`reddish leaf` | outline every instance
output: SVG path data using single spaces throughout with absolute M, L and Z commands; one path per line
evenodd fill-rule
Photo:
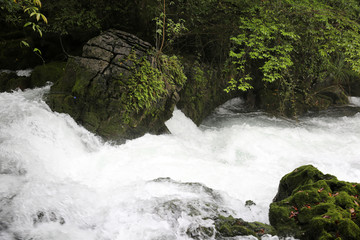
M 318 191 L 319 193 L 323 191 L 324 189 L 325 188 L 322 188 L 318 189 Z
M 298 212 L 291 211 L 289 218 L 292 218 L 297 216 L 298 214 Z

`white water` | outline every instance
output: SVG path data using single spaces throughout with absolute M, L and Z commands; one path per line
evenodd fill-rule
M 14 73 L 18 76 L 30 77 L 33 70 L 33 69 L 18 70 L 14 71 L 10 70 L 6 70 L 2 69 L 1 71 L 0 69 L 0 73 L 4 72 L 9 74 L 10 73 Z
M 269 117 L 260 112 L 241 113 L 241 100 L 235 99 L 217 110 L 199 129 L 177 109 L 167 124 L 172 134 L 159 136 L 148 135 L 119 146 L 112 146 L 102 142 L 95 136 L 76 124 L 68 115 L 53 113 L 41 99 L 47 88 L 10 93 L 0 93 L 0 240 L 45 240 L 152 240 L 193 239 L 185 232 L 192 232 L 196 235 L 198 226 L 213 226 L 212 220 L 203 220 L 221 213 L 253 221 L 268 222 L 268 207 L 276 193 L 281 177 L 301 165 L 312 164 L 325 173 L 335 174 L 341 180 L 360 182 L 360 113 L 346 117 L 333 117 L 329 114 L 322 117 L 308 117 L 296 122 Z M 257 206 L 245 207 L 244 202 L 251 199 Z M 278 239 L 269 236 L 262 239 Z M 353 98 L 353 103 L 360 99 Z

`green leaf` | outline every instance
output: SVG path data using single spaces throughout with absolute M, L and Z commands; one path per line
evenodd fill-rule
M 34 48 L 33 51 L 34 52 L 39 54 L 42 55 L 42 53 L 38 48 Z
M 30 45 L 25 41 L 21 41 L 20 44 L 20 46 L 30 47 Z

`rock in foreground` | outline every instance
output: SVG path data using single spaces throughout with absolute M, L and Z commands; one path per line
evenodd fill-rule
M 278 193 L 270 207 L 269 217 L 271 225 L 277 230 L 277 234 L 281 236 L 294 236 L 301 239 L 344 239 L 351 240 L 360 239 L 360 208 L 359 206 L 360 184 L 339 181 L 336 177 L 324 174 L 314 167 L 310 165 L 306 165 L 298 168 L 283 177 L 280 183 Z

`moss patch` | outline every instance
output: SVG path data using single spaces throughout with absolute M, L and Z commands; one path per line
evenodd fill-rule
M 278 234 L 284 236 L 291 235 L 303 239 L 360 239 L 360 223 L 358 214 L 360 210 L 359 204 L 360 186 L 359 184 L 340 181 L 334 176 L 324 174 L 310 164 L 296 169 L 282 178 L 280 184 L 278 193 L 270 207 L 270 222 L 278 232 Z
M 218 238 L 222 237 L 226 237 L 245 236 L 252 235 L 259 238 L 264 235 L 267 234 L 275 234 L 274 228 L 266 224 L 265 224 L 258 222 L 246 222 L 239 218 L 234 218 L 231 216 L 228 217 L 220 216 L 215 220 L 215 227 L 217 231 L 216 237 Z
M 50 82 L 54 83 L 58 81 L 61 77 L 63 77 L 65 72 L 66 62 L 52 62 L 47 64 L 46 64 L 35 67 L 31 75 L 31 87 L 40 87 L 45 86 L 46 82 Z

